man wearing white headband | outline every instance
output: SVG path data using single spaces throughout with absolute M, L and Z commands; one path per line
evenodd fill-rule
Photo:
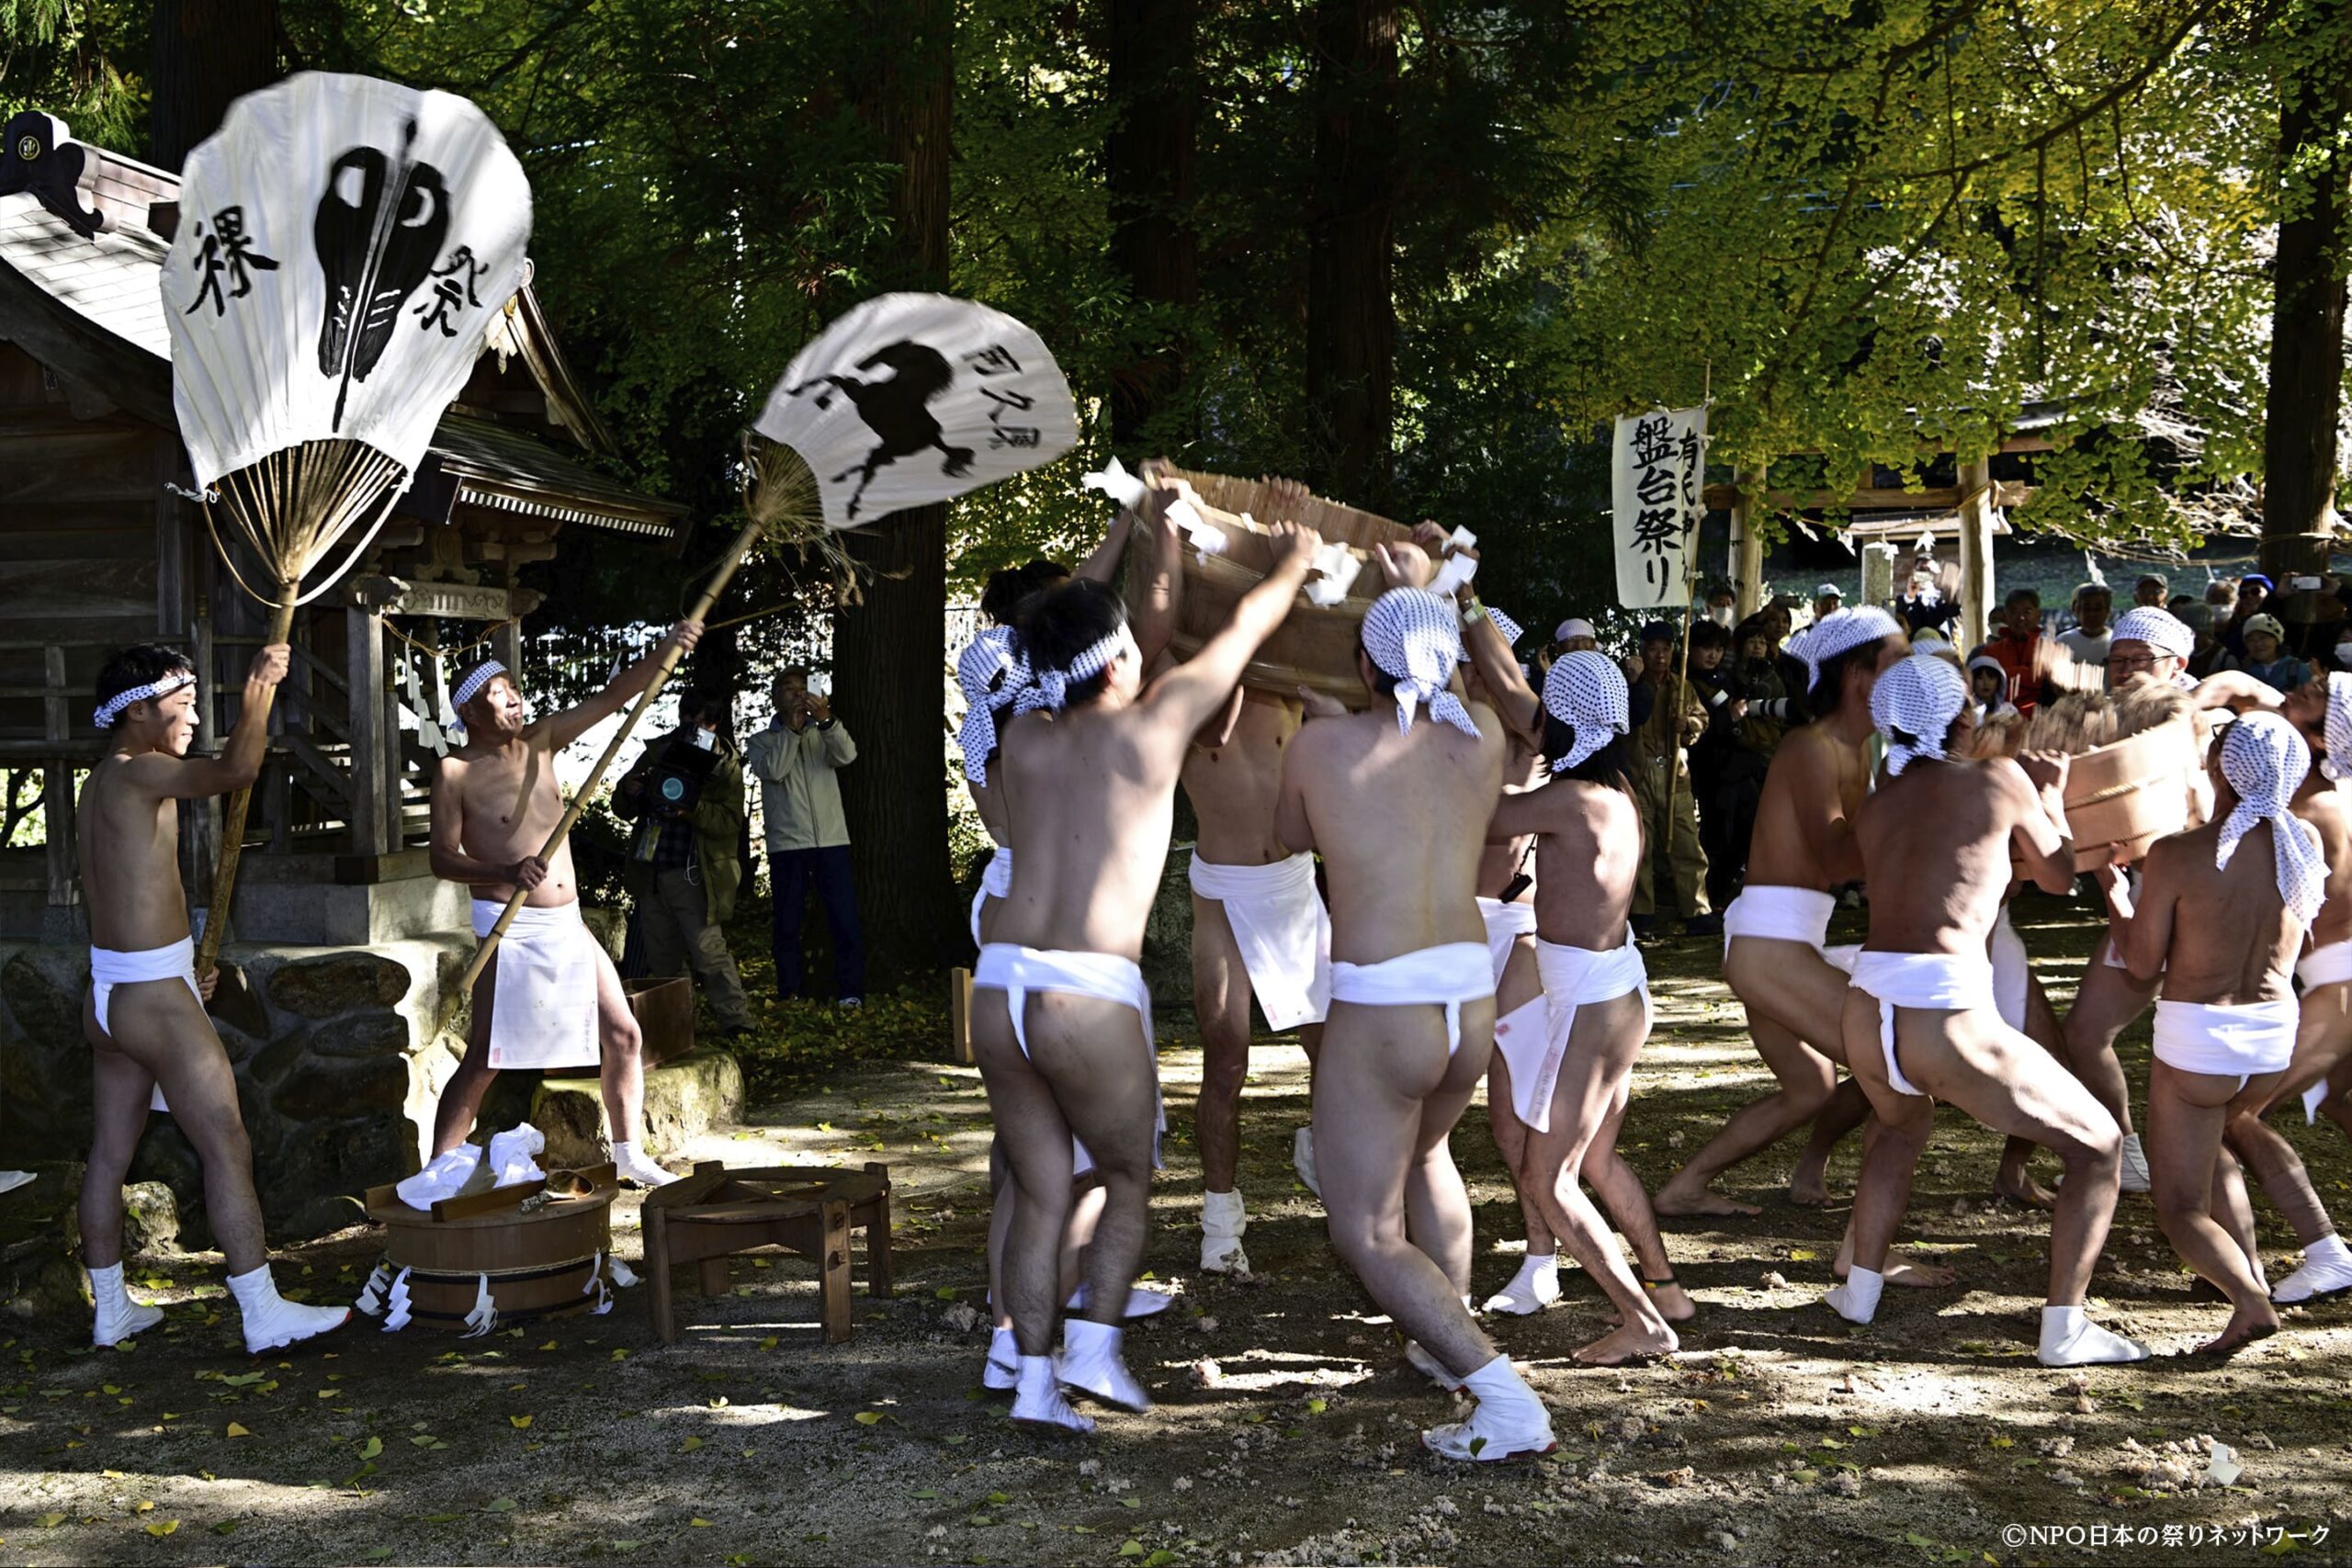
M 2311 928 L 2310 949 L 2297 963 L 2299 1027 L 2292 1060 L 2258 1111 L 2233 1111 L 2225 1139 L 2293 1230 L 2305 1258 L 2301 1267 L 2272 1287 L 2271 1299 L 2282 1304 L 2305 1303 L 2352 1290 L 2352 1254 L 2339 1235 L 2301 1158 L 2290 1143 L 2263 1119 L 2270 1111 L 2302 1101 L 2306 1120 L 2314 1119 L 2335 1069 L 2352 1058 L 2352 806 L 2338 787 L 2338 779 L 2352 774 L 2352 675 L 2330 674 L 2289 694 L 2282 714 L 2301 730 L 2316 761 L 2294 794 L 2295 816 L 2317 832 L 2328 872 L 2326 896 Z
M 168 1109 L 202 1164 L 209 1221 L 225 1258 L 248 1352 L 259 1354 L 328 1332 L 347 1321 L 349 1311 L 285 1302 L 272 1279 L 234 1072 L 203 1005 L 213 976 L 197 977 L 188 915 L 177 865 L 179 805 L 252 786 L 262 769 L 272 692 L 288 671 L 289 650 L 283 643 L 261 649 L 246 679 L 237 724 L 218 758 L 189 757 L 197 726 L 197 674 L 183 654 L 151 643 L 115 653 L 98 675 L 95 722 L 107 740 L 78 798 L 77 848 L 90 933 L 92 994 L 83 1028 L 93 1048 L 95 1134 L 80 1200 L 82 1245 L 95 1302 L 94 1345 L 113 1346 L 160 1324 L 162 1311 L 127 1297 L 121 1265 L 122 1187 L 151 1109 Z
M 1416 1366 L 1479 1401 L 1471 1419 L 1423 1432 L 1425 1445 L 1446 1458 L 1493 1461 L 1555 1446 L 1544 1407 L 1469 1314 L 1471 1210 L 1445 1140 L 1486 1074 L 1495 1025 L 1494 976 L 1474 897 L 1491 806 L 1502 785 L 1506 749 L 1501 725 L 1487 705 L 1466 705 L 1459 689 L 1459 612 L 1453 601 L 1417 588 L 1391 586 L 1365 613 L 1356 663 L 1371 705 L 1354 716 L 1317 719 L 1302 730 L 1283 765 L 1279 829 L 1292 852 L 1319 850 L 1327 873 L 1333 922 L 1332 1006 L 1313 1089 L 1318 1170 L 1334 1247 L 1406 1337 Z M 1380 566 L 1393 584 L 1399 576 L 1385 557 Z
M 1941 659 L 1913 655 L 1883 672 L 1870 695 L 1873 723 L 1887 743 L 1884 781 L 1854 812 L 1854 833 L 1871 891 L 1869 937 L 1857 959 L 1842 1017 L 1849 1064 L 1878 1116 L 1855 1193 L 1851 1269 L 1827 1303 L 1852 1323 L 1871 1323 L 1878 1308 L 1887 1253 L 1908 1201 L 1915 1167 L 1934 1125 L 1935 1096 L 1950 1100 L 1995 1131 L 2027 1136 L 2058 1155 L 2066 1168 L 2052 1216 L 2050 1286 L 2037 1355 L 2045 1366 L 2142 1360 L 2147 1349 L 2088 1322 L 2083 1304 L 2116 1203 L 2120 1134 L 2112 1118 L 2066 1069 L 2002 1019 L 1996 1000 L 1988 939 L 2012 877 L 2013 851 L 2036 884 L 2055 896 L 2072 891 L 2075 856 L 2064 810 L 2065 758 L 1959 760 L 1973 719 L 1962 674 Z
M 1836 1138 L 1867 1113 L 1858 1089 L 1838 1091 L 1836 1070 L 1844 1055 L 1839 1023 L 1848 976 L 1826 940 L 1836 901 L 1830 890 L 1860 876 L 1849 821 L 1869 787 L 1870 694 L 1882 669 L 1902 656 L 1906 643 L 1900 625 L 1883 609 L 1863 605 L 1826 617 L 1790 646 L 1814 720 L 1784 736 L 1770 762 L 1757 812 L 1745 886 L 1724 914 L 1724 980 L 1745 1005 L 1757 1050 L 1780 1083 L 1774 1093 L 1742 1110 L 1654 1196 L 1659 1214 L 1752 1214 L 1760 1211 L 1710 1190 L 1716 1175 L 1761 1151 L 1837 1104 L 1797 1162 L 1790 1182 L 1791 1201 L 1810 1206 L 1826 1202 L 1826 1165 Z M 1898 1273 L 1902 1282 L 1939 1282 L 1937 1269 Z
M 1620 1325 L 1574 1355 L 1585 1364 L 1611 1366 L 1672 1352 L 1679 1344 L 1671 1325 L 1695 1314 L 1668 1265 L 1646 1193 L 1615 1146 L 1629 1100 L 1631 1070 L 1651 1026 L 1645 966 L 1628 923 L 1643 843 L 1622 739 L 1629 729 L 1627 682 L 1606 656 L 1589 651 L 1567 654 L 1548 671 L 1540 704 L 1494 642 L 1473 626 L 1473 649 L 1510 721 L 1543 724 L 1550 757 L 1546 787 L 1502 796 L 1488 829 L 1490 841 L 1532 834 L 1539 865 L 1537 960 L 1547 1012 L 1535 1028 L 1508 1017 L 1497 1024 L 1498 1094 L 1526 1131 L 1512 1179 L 1619 1311 Z M 1628 1268 L 1602 1212 L 1637 1252 L 1640 1277 Z
M 2148 1111 L 2154 1199 L 2161 1226 L 2185 1263 L 2228 1296 L 2234 1310 L 2222 1333 L 2199 1351 L 2221 1355 L 2276 1332 L 2279 1323 L 2262 1278 L 2251 1213 L 2222 1144 L 2231 1120 L 2260 1112 L 2293 1059 L 2300 1020 L 2291 972 L 2325 895 L 2329 871 L 2318 833 L 2290 812 L 2290 802 L 2311 766 L 2309 747 L 2285 718 L 2252 713 L 2230 727 L 2209 752 L 2218 819 L 2155 843 L 2147 855 L 2135 908 L 2111 870 L 2105 874 L 2114 938 L 2135 978 L 2163 982 L 2155 1022 Z
M 2155 987 L 2134 981 L 2110 942 L 2101 941 L 2087 962 L 2062 1027 L 2066 1062 L 2117 1121 L 2123 1134 L 2121 1185 L 2124 1191 L 2149 1191 L 2151 1178 L 2142 1137 L 2133 1126 L 2129 1086 L 2114 1047 L 2118 1037 L 2150 1006 Z M 2187 672 L 2187 662 L 2195 647 L 2195 633 L 2180 619 L 2161 607 L 2142 604 L 2126 611 L 2115 623 L 2106 670 L 2109 691 L 2120 694 L 2145 682 L 2171 684 L 2190 692 L 2201 708 L 2277 707 L 2280 694 L 2236 671 L 2219 672 L 2200 682 Z M 2210 728 L 2200 719 L 2199 737 L 2210 735 Z
M 514 676 L 494 659 L 466 671 L 451 695 L 467 734 L 464 745 L 442 759 L 431 790 L 430 863 L 436 876 L 469 885 L 475 936 L 487 937 L 512 895 L 521 888 L 526 901 L 474 988 L 467 1054 L 443 1091 L 435 1120 L 433 1158 L 424 1171 L 399 1185 L 401 1201 L 420 1209 L 459 1190 L 481 1156 L 481 1145 L 467 1142 L 483 1099 L 499 1070 L 598 1065 L 616 1168 L 622 1178 L 650 1188 L 675 1179 L 641 1150 L 641 1038 L 614 964 L 583 922 L 569 839 L 546 861 L 538 852 L 565 810 L 556 774 L 556 755 L 652 684 L 667 649 L 692 650 L 703 628 L 683 621 L 658 645 L 587 701 L 545 718 L 529 720 Z
M 1321 541 L 1287 522 L 1272 527 L 1267 575 L 1239 600 L 1228 623 L 1188 660 L 1148 679 L 1118 596 L 1098 582 L 1078 581 L 1039 595 L 1023 613 L 1013 643 L 1024 684 L 1000 732 L 989 787 L 1002 790 L 1017 871 L 1009 895 L 994 911 L 976 970 L 972 1031 L 976 1053 L 1018 1193 L 1002 1268 L 1017 1353 L 1012 1419 L 1080 1432 L 1093 1424 L 1069 1408 L 1064 1386 L 1132 1410 L 1148 1409 L 1149 1396 L 1124 1362 L 1122 1324 L 1145 1244 L 1159 1100 L 1148 992 L 1136 963 L 1167 852 L 1177 779 L 1193 735 L 1225 706 L 1250 658 L 1286 615 Z M 1091 1153 L 1106 1197 L 1088 1258 L 1084 1316 L 1066 1318 L 1059 1363 L 1051 1354 L 1059 1305 L 1057 1256 L 1071 1201 L 1074 1135 Z M 1152 487 L 1144 512 L 1164 561 L 1169 490 Z
M 1283 754 L 1302 723 L 1296 696 L 1238 686 L 1227 709 L 1195 739 L 1185 757 L 1180 779 L 1199 827 L 1187 871 L 1192 898 L 1192 976 L 1204 1061 L 1193 1126 L 1204 1175 L 1200 1267 L 1211 1273 L 1248 1273 L 1250 1265 L 1241 1239 L 1250 1221 L 1237 1184 L 1241 1098 L 1250 1067 L 1253 998 L 1276 1033 L 1296 1030 L 1311 1062 L 1317 1051 L 1329 1002 L 1330 923 L 1315 882 L 1314 856 L 1286 852 L 1276 834 L 1274 818 Z M 1172 546 L 1137 616 L 1138 639 L 1164 641 L 1181 614 L 1184 577 Z M 1293 516 L 1310 493 L 1303 483 L 1269 480 L 1261 505 L 1276 520 Z M 1310 1188 L 1315 1184 L 1311 1131 L 1301 1127 L 1294 1142 L 1294 1163 Z

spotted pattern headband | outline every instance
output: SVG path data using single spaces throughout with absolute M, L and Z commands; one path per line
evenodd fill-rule
M 1461 701 L 1449 691 L 1448 682 L 1462 656 L 1458 615 L 1451 599 L 1421 589 L 1397 588 L 1383 593 L 1367 611 L 1362 628 L 1363 644 L 1374 665 L 1393 681 L 1400 732 L 1408 732 L 1418 705 L 1426 704 L 1430 716 L 1476 739 L 1480 733 Z
M 1879 676 L 1871 690 L 1870 707 L 1874 726 L 1888 740 L 1886 765 L 1890 777 L 1900 775 L 1910 763 L 1921 760 L 1944 761 L 1950 728 L 1968 701 L 1968 685 L 1959 671 L 1945 660 L 1930 655 L 1910 655 L 1897 661 Z
M 957 681 L 968 709 L 958 734 L 967 778 L 984 787 L 988 782 L 988 759 L 998 748 L 997 711 L 1012 703 L 1020 693 L 1019 663 L 1012 651 L 1011 632 L 1002 626 L 985 629 L 957 657 Z
M 1039 711 L 1060 712 L 1067 706 L 1069 685 L 1089 680 L 1110 667 L 1123 649 L 1135 646 L 1131 633 L 1123 623 L 1118 629 L 1078 654 L 1066 669 L 1038 669 L 1022 660 L 1015 676 L 1022 682 L 1013 705 L 1016 715 Z
M 1553 773 L 1566 773 L 1579 766 L 1618 737 L 1629 732 L 1629 691 L 1623 673 L 1609 657 L 1595 650 L 1576 650 L 1555 661 L 1545 679 L 1543 699 L 1546 712 L 1572 728 L 1574 738 L 1570 750 L 1551 763 Z
M 2216 851 L 2216 868 L 2226 868 L 2243 837 L 2259 820 L 2272 824 L 2277 885 L 2285 904 L 2297 919 L 2308 926 L 2324 899 L 2327 867 L 2324 858 L 2289 810 L 2292 796 L 2309 772 L 2309 747 L 2291 725 L 2276 714 L 2258 711 L 2245 715 L 2231 726 L 2222 742 L 2221 767 L 2238 800 L 2221 829 Z
M 93 716 L 96 727 L 102 729 L 111 728 L 122 713 L 138 702 L 164 696 L 196 683 L 196 677 L 192 671 L 181 670 L 165 675 L 153 682 L 117 694 L 97 705 Z

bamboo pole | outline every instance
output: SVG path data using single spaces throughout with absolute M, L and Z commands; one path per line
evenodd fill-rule
M 242 850 L 242 841 L 254 785 L 249 784 L 231 794 L 224 815 L 220 850 L 202 935 L 193 965 L 199 977 L 213 970 L 223 937 Z M 281 583 L 266 644 L 288 643 L 301 583 L 297 580 Z M 266 727 L 275 695 L 275 685 L 263 695 L 258 721 Z M 266 740 L 262 759 L 266 766 Z
M 659 694 L 678 662 L 681 649 L 670 643 L 659 662 L 653 680 L 638 699 L 537 854 L 542 863 L 551 860 L 585 808 L 622 746 Z M 704 622 L 742 560 L 761 536 L 764 525 L 755 517 L 740 532 L 718 568 L 684 619 Z M 515 888 L 493 927 L 481 942 L 454 995 L 469 995 L 527 897 L 527 889 Z

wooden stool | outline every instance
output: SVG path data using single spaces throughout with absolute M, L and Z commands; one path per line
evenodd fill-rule
M 665 1344 L 679 1337 L 672 1301 L 671 1268 L 681 1263 L 697 1263 L 697 1289 L 702 1295 L 720 1295 L 728 1289 L 728 1258 L 766 1246 L 780 1247 L 817 1262 L 820 1280 L 820 1321 L 827 1342 L 846 1341 L 852 1331 L 849 1252 L 852 1230 L 865 1228 L 866 1293 L 878 1299 L 891 1296 L 890 1185 L 886 1164 L 867 1162 L 859 1172 L 815 1167 L 776 1167 L 729 1171 L 721 1162 L 699 1162 L 688 1177 L 649 1192 L 642 1209 L 644 1247 L 655 1332 Z

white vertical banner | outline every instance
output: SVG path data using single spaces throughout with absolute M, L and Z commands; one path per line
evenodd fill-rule
M 1621 604 L 1632 610 L 1686 606 L 1695 570 L 1698 531 L 1704 510 L 1702 496 L 1707 412 L 1703 406 L 1679 411 L 1658 410 L 1616 421 L 1613 457 L 1613 514 L 1617 592 Z

